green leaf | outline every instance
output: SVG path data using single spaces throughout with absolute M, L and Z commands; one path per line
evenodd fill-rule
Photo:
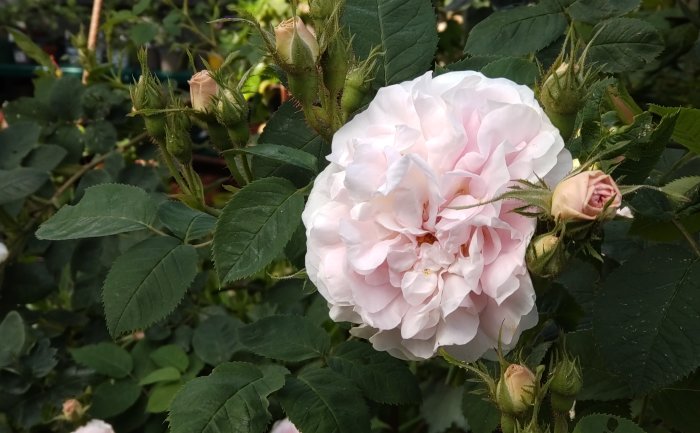
M 182 388 L 183 384 L 179 382 L 176 383 L 158 384 L 151 390 L 147 403 L 146 410 L 147 413 L 159 413 L 167 411 L 175 397 Z
M 671 182 L 661 187 L 661 190 L 668 195 L 673 201 L 679 201 L 681 196 L 684 196 L 688 199 L 690 199 L 689 193 L 696 189 L 700 186 L 700 176 L 689 176 L 685 177 L 682 177 Z
M 594 414 L 583 417 L 577 424 L 572 433 L 608 433 L 612 432 L 617 433 L 645 433 L 642 429 L 630 420 L 613 415 L 599 414 Z
M 301 316 L 270 316 L 240 328 L 238 332 L 240 341 L 246 349 L 258 355 L 289 362 L 296 362 L 324 356 L 330 348 L 330 338 L 323 328 L 315 325 L 306 318 Z
M 133 365 L 133 361 L 131 355 L 123 349 L 115 344 L 105 342 L 69 350 L 75 361 L 100 373 L 117 379 L 126 377 L 132 371 Z
M 112 150 L 116 147 L 118 137 L 115 126 L 107 120 L 99 120 L 86 127 L 84 137 L 83 137 L 85 145 L 90 152 L 97 153 L 106 153 Z
M 0 205 L 23 199 L 37 191 L 45 182 L 49 180 L 49 176 L 46 172 L 30 168 L 21 167 L 10 170 L 0 170 Z
M 616 18 L 601 22 L 594 27 L 592 33 L 597 36 L 591 42 L 588 48 L 587 61 L 604 72 L 612 73 L 630 71 L 642 68 L 660 54 L 664 48 L 663 40 L 657 30 L 650 24 L 642 20 L 629 18 Z
M 117 184 L 101 184 L 87 189 L 81 201 L 76 205 L 63 207 L 52 217 L 41 225 L 35 234 L 39 239 L 56 240 L 74 239 L 105 236 L 145 229 L 153 225 L 156 217 L 156 208 L 151 197 L 143 189 L 133 186 Z
M 121 382 L 106 382 L 95 387 L 92 397 L 90 409 L 90 413 L 94 418 L 103 419 L 111 418 L 124 412 L 136 403 L 141 393 L 141 388 L 133 382 L 129 381 L 123 381 Z
M 664 151 L 673 131 L 678 115 L 674 114 L 663 117 L 658 125 L 650 131 L 651 115 L 647 111 L 635 117 L 630 133 L 631 143 L 624 148 L 625 160 L 615 170 L 615 177 L 623 177 L 626 184 L 639 184 L 644 183 L 647 177 L 656 165 Z
M 238 149 L 229 150 L 224 152 L 224 156 L 238 154 L 246 154 L 258 157 L 270 159 L 277 162 L 289 164 L 309 171 L 313 173 L 318 173 L 318 163 L 316 157 L 304 151 L 281 145 L 261 143 L 254 146 Z
M 462 410 L 472 433 L 493 433 L 500 423 L 500 412 L 494 403 L 489 400 L 485 389 L 481 394 L 474 394 L 475 388 L 473 384 L 466 384 L 462 402 Z
M 606 401 L 619 400 L 631 397 L 634 394 L 623 378 L 611 372 L 609 368 L 601 357 L 591 330 L 570 333 L 566 334 L 566 343 L 567 351 L 578 359 L 581 366 L 583 381 L 583 387 L 575 399 L 583 401 L 588 400 Z
M 45 144 L 32 150 L 32 151 L 27 157 L 24 163 L 28 167 L 43 171 L 51 171 L 61 164 L 63 160 L 69 152 L 61 146 Z
M 497 12 L 491 15 L 476 25 L 471 31 L 464 51 L 476 55 L 495 55 L 518 56 L 536 52 L 546 47 L 559 38 L 567 28 L 567 20 L 559 3 L 555 0 L 545 0 L 534 6 L 524 6 Z
M 260 369 L 250 364 L 242 363 L 229 363 L 218 366 L 209 376 L 197 378 L 187 383 L 177 395 L 171 405 L 169 418 L 171 433 L 263 433 L 271 417 L 268 408 L 267 396 L 272 392 L 282 387 L 284 383 L 284 375 L 277 374 L 264 375 Z
M 373 48 L 378 47 L 382 55 L 378 59 L 378 68 L 375 81 L 380 87 L 412 79 L 430 69 L 438 41 L 436 18 L 431 2 L 422 0 L 355 0 L 345 4 L 342 20 L 353 36 L 352 43 L 353 51 L 361 58 L 367 58 Z
M 290 182 L 279 178 L 265 178 L 251 183 L 242 189 L 229 201 L 218 220 L 214 236 L 213 255 L 220 280 L 223 284 L 249 276 L 271 262 L 282 250 L 291 237 L 300 221 L 304 205 L 304 196 Z
M 186 371 L 189 365 L 189 359 L 186 353 L 180 346 L 172 344 L 160 347 L 151 353 L 150 356 L 151 360 L 158 366 L 163 368 L 166 367 L 174 367 L 182 373 Z
M 258 141 L 262 143 L 269 143 L 284 146 L 309 153 L 317 159 L 318 171 L 326 165 L 325 157 L 330 151 L 330 145 L 323 140 L 318 134 L 307 126 L 303 113 L 292 102 L 287 102 L 280 107 L 267 124 Z M 299 168 L 289 164 L 276 161 L 267 158 L 253 157 L 253 173 L 256 178 L 275 177 L 282 177 L 290 180 L 299 187 L 306 185 L 312 178 L 312 173 L 307 170 Z
M 504 57 L 489 63 L 480 70 L 485 76 L 493 78 L 501 77 L 509 79 L 519 84 L 526 85 L 534 85 L 539 76 L 539 69 L 537 65 L 531 61 L 522 58 Z
M 648 111 L 664 116 L 670 115 L 677 111 L 681 111 L 675 126 L 672 137 L 674 141 L 686 147 L 696 154 L 700 154 L 700 109 L 693 108 L 673 107 L 664 107 L 651 104 Z
M 74 122 L 83 116 L 81 100 L 85 87 L 79 77 L 71 76 L 64 76 L 59 79 L 53 81 L 49 95 L 48 102 L 49 107 L 56 118 L 64 122 Z M 86 131 L 90 130 L 91 126 L 87 126 Z
M 640 0 L 577 0 L 572 5 L 567 8 L 567 12 L 573 20 L 594 24 L 605 19 L 623 15 L 637 8 L 640 4 Z
M 208 214 L 190 208 L 178 201 L 166 201 L 159 206 L 158 211 L 158 218 L 162 223 L 166 227 L 176 236 L 181 239 L 186 243 L 209 235 L 214 229 L 216 222 L 216 218 Z
M 297 376 L 288 378 L 285 386 L 277 395 L 284 411 L 297 428 L 305 433 L 370 433 L 370 424 L 367 408 L 361 394 L 352 381 L 333 371 L 325 369 L 307 369 Z
M 177 381 L 181 379 L 181 374 L 179 370 L 174 367 L 169 366 L 167 367 L 161 368 L 154 371 L 145 376 L 145 377 L 138 382 L 140 386 L 150 385 L 156 383 Z
M 690 378 L 679 383 L 652 396 L 651 403 L 655 413 L 660 416 L 664 423 L 683 433 L 696 433 L 698 424 L 700 426 L 700 414 L 697 410 L 700 405 L 700 378 L 696 373 Z
M 50 346 L 50 340 L 47 338 L 41 338 L 32 349 L 31 353 L 27 357 L 23 359 L 23 364 L 30 370 L 32 375 L 36 378 L 43 378 L 53 371 L 58 362 L 56 355 L 58 351 L 57 349 Z
M 18 30 L 6 26 L 6 29 L 12 36 L 15 42 L 26 55 L 43 67 L 48 69 L 51 73 L 53 75 L 56 69 L 56 65 L 48 54 L 40 47 L 32 41 L 30 37 Z
M 198 255 L 192 246 L 181 244 L 179 240 L 169 237 L 148 238 L 128 250 L 116 260 L 106 278 L 102 291 L 107 325 L 111 335 L 115 337 L 125 332 L 147 327 L 168 315 L 179 303 L 197 274 Z
M 35 122 L 23 121 L 13 124 L 0 132 L 0 169 L 13 169 L 19 166 L 23 158 L 27 155 L 37 146 L 41 130 L 41 126 Z
M 153 23 L 145 22 L 141 22 L 130 27 L 129 32 L 129 36 L 134 45 L 139 46 L 143 45 L 153 40 L 158 33 L 158 27 Z
M 594 332 L 601 349 L 601 354 L 611 369 L 625 379 L 635 392 L 642 392 L 672 383 L 700 365 L 700 317 L 697 313 L 700 309 L 700 297 L 696 296 L 700 288 L 700 262 L 684 249 L 673 246 L 656 246 L 645 250 L 634 256 L 610 274 L 604 284 L 596 301 L 594 317 Z
M 416 377 L 411 372 L 405 363 L 391 356 L 387 353 L 374 350 L 370 345 L 357 341 L 347 341 L 336 347 L 332 357 L 328 361 L 328 365 L 335 371 L 352 380 L 362 391 L 365 396 L 371 400 L 384 404 L 416 404 L 421 402 L 421 394 Z
M 463 396 L 463 388 L 450 386 L 441 382 L 435 382 L 426 387 L 425 397 L 420 409 L 422 415 L 428 425 L 427 433 L 443 433 L 455 425 L 462 430 L 467 430 L 465 417 L 462 410 Z
M 210 317 L 200 324 L 194 331 L 192 342 L 193 349 L 196 355 L 200 357 L 203 361 L 211 365 L 217 365 L 230 360 L 236 350 L 240 349 L 242 346 L 239 341 L 238 330 L 242 325 L 240 321 L 228 315 L 215 315 Z
M 2 341 L 2 345 L 0 345 L 0 368 L 10 365 L 19 358 L 22 353 L 26 340 L 26 331 L 24 322 L 20 314 L 15 311 L 10 311 L 0 323 L 0 341 Z

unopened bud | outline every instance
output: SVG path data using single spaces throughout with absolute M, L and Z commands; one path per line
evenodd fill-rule
M 510 364 L 503 374 L 497 385 L 496 394 L 497 403 L 502 412 L 515 415 L 522 413 L 534 402 L 535 383 L 536 378 L 532 371 L 523 365 L 515 364 Z
M 350 65 L 350 45 L 339 32 L 330 44 L 322 59 L 323 73 L 324 83 L 330 94 L 335 98 L 343 90 Z
M 241 92 L 237 90 L 230 90 L 226 89 L 219 93 L 215 114 L 217 119 L 220 123 L 228 128 L 234 127 L 242 123 L 247 123 L 249 108 L 247 102 Z
M 544 277 L 552 276 L 558 274 L 561 270 L 566 260 L 566 256 L 565 249 L 560 238 L 553 234 L 549 233 L 537 237 L 533 239 L 528 248 L 526 254 L 526 260 L 527 266 L 530 272 L 536 275 Z
M 80 420 L 84 414 L 85 410 L 80 402 L 76 399 L 69 399 L 64 401 L 62 405 L 62 414 L 65 419 L 70 422 L 74 423 Z
M 569 356 L 564 356 L 561 361 L 556 364 L 552 373 L 552 380 L 550 386 L 551 391 L 562 395 L 574 397 L 580 392 L 583 383 L 582 380 L 580 365 L 577 358 L 572 360 Z M 570 408 L 570 404 L 566 410 L 567 412 Z
M 297 16 L 281 22 L 275 29 L 276 47 L 277 54 L 282 61 L 287 65 L 291 65 L 297 69 L 309 69 L 315 66 L 320 54 L 320 49 L 317 41 L 315 37 L 300 18 Z
M 188 82 L 190 89 L 190 97 L 193 110 L 202 111 L 208 111 L 212 102 L 218 91 L 218 86 L 215 80 L 207 70 L 202 70 L 193 75 Z
M 166 149 L 171 154 L 179 161 L 184 164 L 190 163 L 192 156 L 192 143 L 189 131 L 189 120 L 185 114 L 177 112 L 169 114 L 166 124 Z
M 136 84 L 130 86 L 130 94 L 134 110 L 159 110 L 165 108 L 167 102 L 159 82 L 156 77 L 146 70 L 140 77 Z M 162 114 L 144 114 L 144 120 L 146 129 L 150 136 L 161 143 L 165 135 L 165 116 Z
M 542 85 L 539 91 L 539 97 L 545 111 L 554 125 L 559 129 L 564 139 L 568 139 L 572 134 L 574 127 L 577 113 L 583 102 L 585 92 L 585 88 L 577 67 L 569 67 L 567 63 L 562 63 L 559 68 L 550 74 Z
M 362 106 L 363 101 L 369 90 L 370 84 L 363 70 L 358 68 L 349 71 L 345 82 L 341 99 L 341 107 L 344 113 L 349 116 Z

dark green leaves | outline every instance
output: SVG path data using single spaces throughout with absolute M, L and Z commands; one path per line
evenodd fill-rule
M 112 336 L 117 336 L 125 332 L 146 327 L 163 318 L 177 306 L 197 273 L 197 253 L 192 246 L 182 244 L 176 239 L 168 237 L 157 237 L 148 239 L 136 245 L 116 260 L 105 281 L 103 289 L 103 297 L 107 325 Z
M 194 331 L 192 341 L 192 345 L 195 353 L 205 362 L 212 365 L 216 365 L 229 360 L 233 354 L 240 346 L 238 334 L 238 330 L 243 324 L 229 315 L 215 315 L 202 322 Z
M 17 122 L 0 132 L 0 168 L 5 169 L 10 169 L 18 167 L 22 160 L 38 143 L 41 127 L 39 124 L 32 122 Z
M 267 397 L 271 393 L 281 388 L 284 384 L 284 376 L 277 369 L 268 369 L 264 372 L 251 364 L 239 363 L 220 364 L 209 376 L 195 379 L 187 383 L 172 402 L 169 419 L 172 433 L 216 433 L 220 432 L 237 433 L 262 433 L 270 420 Z
M 37 191 L 49 178 L 46 172 L 30 168 L 25 168 L 21 167 L 10 170 L 0 170 L 0 205 L 23 199 Z
M 288 378 L 287 383 L 278 395 L 281 404 L 290 419 L 301 432 L 308 433 L 370 433 L 369 415 L 363 399 L 359 391 L 349 379 L 329 369 L 309 369 L 295 377 Z
M 96 418 L 103 419 L 109 418 L 124 412 L 137 401 L 141 393 L 141 388 L 133 382 L 129 381 L 121 381 L 119 382 L 105 382 L 95 387 L 92 398 L 90 410 L 91 415 Z
M 411 372 L 405 363 L 383 352 L 376 351 L 368 344 L 357 341 L 348 341 L 338 346 L 327 363 L 334 370 L 353 380 L 366 396 L 373 401 L 386 404 L 415 404 L 421 402 L 421 394 L 416 377 Z
M 573 20 L 591 23 L 595 23 L 601 20 L 623 15 L 633 10 L 639 6 L 641 0 L 577 0 L 566 9 Z
M 22 353 L 26 340 L 26 332 L 24 322 L 20 314 L 15 311 L 10 311 L 0 323 L 0 341 L 2 341 L 2 345 L 0 345 L 0 368 L 7 366 L 17 360 Z
M 279 178 L 266 178 L 249 184 L 237 193 L 228 203 L 219 219 L 214 236 L 213 255 L 221 283 L 228 283 L 251 275 L 272 261 L 282 250 L 291 237 L 299 223 L 304 204 L 303 194 L 296 189 L 290 182 Z
M 412 79 L 420 75 L 430 68 L 438 42 L 435 15 L 430 1 L 420 0 L 355 0 L 344 5 L 343 22 L 353 35 L 352 43 L 354 52 L 361 58 L 366 58 L 374 47 L 378 47 L 382 54 L 379 58 L 376 82 L 382 86 L 393 84 Z
M 156 208 L 153 201 L 145 191 L 137 187 L 118 184 L 101 184 L 87 189 L 82 200 L 76 206 L 64 206 L 51 218 L 39 227 L 36 233 L 37 238 L 52 240 L 61 240 L 103 236 L 140 230 L 149 227 L 154 223 L 156 215 Z
M 697 154 L 700 154 L 700 109 L 693 108 L 671 107 L 664 107 L 656 105 L 651 105 L 649 109 L 652 112 L 663 116 L 670 115 L 677 111 L 680 113 L 674 128 L 672 136 L 673 140 Z
M 611 368 L 626 380 L 634 391 L 641 392 L 671 383 L 690 372 L 700 364 L 700 284 L 700 262 L 684 249 L 668 246 L 657 246 L 645 250 L 631 258 L 609 276 L 605 282 L 595 306 L 594 325 L 595 336 L 601 347 L 601 354 Z
M 516 56 L 527 54 L 541 50 L 559 38 L 564 32 L 567 26 L 567 20 L 557 0 L 544 0 L 535 6 L 521 7 L 494 13 L 474 27 L 471 31 L 464 51 L 476 55 L 493 55 Z
M 133 366 L 133 361 L 129 353 L 115 344 L 111 343 L 99 343 L 99 344 L 87 346 L 71 350 L 71 354 L 75 361 L 81 364 L 93 369 L 97 372 L 113 378 L 123 378 L 131 373 Z
M 644 433 L 643 430 L 631 421 L 617 416 L 601 414 L 596 414 L 583 417 L 577 424 L 572 433 L 607 433 L 611 432 L 618 433 Z
M 224 152 L 226 154 L 234 154 L 241 153 L 250 155 L 292 165 L 309 171 L 315 174 L 318 170 L 318 163 L 316 157 L 304 151 L 286 146 L 262 143 L 254 146 L 239 149 L 235 149 Z
M 637 19 L 627 18 L 616 18 L 599 23 L 594 27 L 593 34 L 597 35 L 588 48 L 588 61 L 605 72 L 611 73 L 629 71 L 641 68 L 658 56 L 664 49 L 663 40 L 655 28 L 650 24 Z
M 240 340 L 246 349 L 256 354 L 270 358 L 291 362 L 297 362 L 323 356 L 327 353 L 330 346 L 330 338 L 323 328 L 315 325 L 306 318 L 298 316 L 271 316 L 257 321 L 238 330 Z
M 174 235 L 183 240 L 185 243 L 205 236 L 212 232 L 216 223 L 216 218 L 208 214 L 189 208 L 180 202 L 170 201 L 166 201 L 159 206 L 158 211 L 158 218 Z

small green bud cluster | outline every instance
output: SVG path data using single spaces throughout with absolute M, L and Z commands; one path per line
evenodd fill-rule
M 149 71 L 146 65 L 146 51 L 142 50 L 139 54 L 139 58 L 142 66 L 142 73 L 137 82 L 130 87 L 130 94 L 134 111 L 143 111 L 147 112 L 143 116 L 146 129 L 149 135 L 158 143 L 162 143 L 165 138 L 165 116 L 161 113 L 154 112 L 163 109 L 167 106 L 168 100 L 157 77 Z
M 568 412 L 572 408 L 575 398 L 580 391 L 583 384 L 580 364 L 578 359 L 572 359 L 566 352 L 562 352 L 559 360 L 555 363 L 550 375 L 550 396 L 552 407 L 556 412 Z
M 370 89 L 371 78 L 378 52 L 375 50 L 364 62 L 359 62 L 354 59 L 350 41 L 342 30 L 338 21 L 345 2 L 333 0 L 310 0 L 310 14 L 316 33 L 311 30 L 300 17 L 296 16 L 280 23 L 275 29 L 274 43 L 267 40 L 270 52 L 278 64 L 287 74 L 288 87 L 295 99 L 299 101 L 311 126 L 327 139 L 356 111 L 361 107 Z
M 536 237 L 532 240 L 526 252 L 526 261 L 528 269 L 532 274 L 544 277 L 550 277 L 560 273 L 567 260 L 565 247 L 561 237 L 554 233 L 547 233 Z

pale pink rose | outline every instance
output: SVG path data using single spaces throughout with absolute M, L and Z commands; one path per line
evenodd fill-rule
M 9 256 L 9 252 L 5 244 L 1 242 L 0 243 L 0 263 L 3 263 Z
M 375 348 L 405 359 L 427 359 L 442 346 L 456 358 L 473 361 L 496 347 L 500 328 L 504 350 L 513 347 L 522 331 L 536 325 L 535 293 L 524 260 L 525 252 L 535 228 L 535 221 L 511 212 L 520 202 L 499 201 L 465 209 L 457 208 L 485 202 L 505 192 L 518 178 L 536 182 L 539 177 L 554 185 L 570 171 L 573 163 L 560 135 L 536 101 L 531 90 L 505 79 L 490 79 L 475 71 L 447 73 L 432 79 L 430 72 L 412 81 L 381 88 L 369 107 L 334 135 L 329 165 L 317 178 L 302 217 L 308 234 L 306 264 L 308 275 L 329 304 L 332 320 L 357 323 L 352 334 L 369 339 Z
M 89 421 L 86 425 L 79 428 L 71 433 L 115 433 L 112 426 L 101 420 L 94 419 L 94 420 Z
M 278 421 L 274 424 L 270 433 L 300 433 L 294 424 L 287 418 Z
M 193 110 L 202 111 L 206 111 L 212 102 L 218 91 L 218 85 L 208 70 L 203 70 L 194 74 L 188 82 L 190 89 L 190 97 Z
M 620 206 L 622 196 L 615 182 L 610 176 L 599 170 L 583 172 L 564 180 L 558 184 L 553 193 L 551 214 L 558 220 L 592 220 L 613 217 Z M 604 215 L 605 204 L 612 200 Z

